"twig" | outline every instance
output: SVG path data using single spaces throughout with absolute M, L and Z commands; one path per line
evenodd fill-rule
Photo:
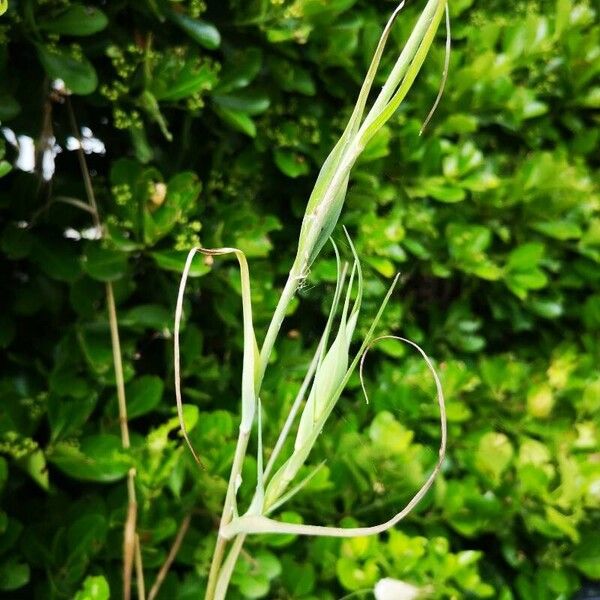
M 138 594 L 138 600 L 146 600 L 145 591 L 145 584 L 144 579 L 141 552 L 141 548 L 139 535 L 136 532 L 135 537 L 135 548 L 136 578 Z
M 138 580 L 138 591 L 142 600 L 144 591 L 143 570 L 141 551 L 136 551 L 136 539 L 139 546 L 139 540 L 136 533 L 137 511 L 137 504 L 135 488 L 135 469 L 131 468 L 128 473 L 127 487 L 128 499 L 127 517 L 124 527 L 123 566 L 123 600 L 131 600 L 131 580 L 134 561 L 136 566 L 136 576 Z M 106 282 L 106 296 L 117 393 L 122 447 L 127 450 L 130 446 L 122 357 L 121 351 L 115 300 L 112 283 Z M 91 179 L 85 156 L 81 144 L 81 138 L 70 99 L 68 97 L 66 103 L 71 127 L 74 135 L 79 143 L 77 153 L 87 197 L 95 227 L 102 231 L 102 227 Z
M 94 223 L 97 227 L 101 227 L 101 223 L 90 174 L 81 142 L 81 138 L 70 99 L 67 96 L 67 103 L 66 101 L 70 123 L 74 136 L 78 142 L 77 154 L 86 192 L 86 195 L 92 211 Z
M 123 548 L 123 596 L 124 600 L 130 600 L 131 596 L 131 582 L 134 559 L 138 560 L 135 554 L 136 525 L 137 523 L 137 503 L 135 493 L 135 469 L 131 468 L 128 473 L 127 487 L 128 493 L 128 503 L 126 520 L 124 525 Z
M 166 576 L 177 554 L 190 525 L 191 518 L 191 514 L 187 514 L 182 521 L 171 548 L 165 561 L 158 572 L 156 579 L 148 595 L 148 600 L 153 600 L 155 599 Z
M 126 397 L 125 393 L 124 378 L 122 366 L 122 359 L 115 302 L 113 288 L 110 282 L 107 282 L 106 286 L 107 306 L 108 310 L 115 371 L 115 378 L 119 410 L 119 422 L 121 434 L 122 447 L 129 450 L 130 444 L 127 415 Z
M 51 208 L 53 204 L 60 203 L 71 205 L 92 215 L 94 215 L 93 209 L 86 203 L 74 198 L 58 196 L 60 197 L 52 197 L 42 206 L 33 213 L 29 221 L 29 226 L 30 228 L 34 226 L 40 216 Z

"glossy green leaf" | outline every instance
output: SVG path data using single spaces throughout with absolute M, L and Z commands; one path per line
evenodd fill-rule
M 83 426 L 92 413 L 96 405 L 98 398 L 95 392 L 85 386 L 85 393 L 79 397 L 70 399 L 57 394 L 51 394 L 48 400 L 48 418 L 51 428 L 53 441 L 67 437 L 75 432 Z
M 172 315 L 166 307 L 155 304 L 143 304 L 135 307 L 126 312 L 119 320 L 122 326 L 142 330 L 150 329 L 159 332 L 167 332 L 172 329 L 173 321 Z
M 46 457 L 41 449 L 37 449 L 17 461 L 20 467 L 43 489 L 47 491 L 49 488 L 49 476 L 46 461 Z
M 592 531 L 587 531 L 582 537 L 581 541 L 576 547 L 572 556 L 572 560 L 577 569 L 592 580 L 600 580 L 600 542 L 597 535 Z
M 158 376 L 144 375 L 127 384 L 126 391 L 128 419 L 132 419 L 144 415 L 150 412 L 160 404 L 163 394 L 164 384 Z
M 392 456 L 398 456 L 407 450 L 413 438 L 413 433 L 405 429 L 394 417 L 391 413 L 385 411 L 378 414 L 373 421 L 369 430 L 369 436 L 375 445 L 382 449 L 388 454 Z
M 249 574 L 247 575 L 243 575 L 237 578 L 237 585 L 241 595 L 245 598 L 253 599 L 266 597 L 269 591 L 269 581 L 267 577 L 263 575 L 255 575 Z
M 61 34 L 75 36 L 86 36 L 91 35 L 105 29 L 108 24 L 108 19 L 104 12 L 96 7 L 73 3 L 67 6 L 64 10 L 49 18 L 41 20 L 38 24 L 41 29 L 53 34 Z
M 363 564 L 358 564 L 352 559 L 346 557 L 342 557 L 337 561 L 336 569 L 338 577 L 343 587 L 350 591 L 355 591 L 372 588 L 375 586 L 379 576 L 379 569 L 375 560 L 372 559 Z
M 463 189 L 447 184 L 432 182 L 428 182 L 425 187 L 427 194 L 437 201 L 448 203 L 454 203 L 463 201 L 466 197 L 466 193 Z
M 507 265 L 510 270 L 521 271 L 526 271 L 536 267 L 543 256 L 544 252 L 544 246 L 539 243 L 529 243 L 520 246 L 511 252 Z
M 97 553 L 105 542 L 108 531 L 108 523 L 104 515 L 98 513 L 90 512 L 79 517 L 72 522 L 69 526 L 66 537 L 70 555 L 78 557 L 83 556 L 88 556 Z
M 85 57 L 76 58 L 65 51 L 39 45 L 37 45 L 37 52 L 41 63 L 49 77 L 53 80 L 59 80 L 63 81 L 66 88 L 75 94 L 82 95 L 90 94 L 95 91 L 98 84 L 98 80 L 95 68 Z
M 46 239 L 38 235 L 32 245 L 33 255 L 33 259 L 39 266 L 41 270 L 49 276 L 60 281 L 72 282 L 80 276 L 81 272 L 81 266 L 78 255 L 79 248 L 74 244 L 66 240 L 56 239 Z
M 308 174 L 310 171 L 310 166 L 304 156 L 293 151 L 285 149 L 276 149 L 274 152 L 275 165 L 286 175 L 293 178 Z
M 215 94 L 212 99 L 220 108 L 230 111 L 244 113 L 250 115 L 258 115 L 264 113 L 270 106 L 270 97 L 263 92 L 251 90 L 241 90 L 234 93 L 226 94 Z
M 251 137 L 256 137 L 257 131 L 255 123 L 246 113 L 221 107 L 215 107 L 215 112 L 220 116 L 222 120 L 234 129 Z
M 259 48 L 250 46 L 249 48 L 245 46 L 243 50 L 234 56 L 232 60 L 224 65 L 223 71 L 220 75 L 219 81 L 217 89 L 220 93 L 236 90 L 247 87 L 253 81 L 254 81 L 260 72 L 263 60 L 263 53 Z
M 100 434 L 82 438 L 80 446 L 74 446 L 67 442 L 57 442 L 47 456 L 50 463 L 71 478 L 78 480 L 108 483 L 116 481 L 123 478 L 131 466 L 131 460 L 123 450 L 120 439 L 116 435 L 104 434 Z
M 314 589 L 316 577 L 315 572 L 315 568 L 311 563 L 303 564 L 298 563 L 290 555 L 284 555 L 282 562 L 282 572 L 281 577 L 284 587 L 291 596 L 301 598 L 311 593 Z
M 84 271 L 94 279 L 104 282 L 115 281 L 123 276 L 127 267 L 127 255 L 120 251 L 104 247 L 102 243 L 96 242 L 87 245 L 83 256 L 82 265 Z
M 9 592 L 20 589 L 28 583 L 30 578 L 30 569 L 28 564 L 19 562 L 16 558 L 6 558 L 0 565 L 0 591 Z
M 109 600 L 110 596 L 110 590 L 109 585 L 105 577 L 101 575 L 97 576 L 89 576 L 84 580 L 82 588 L 77 593 L 74 598 L 74 600 Z
M 499 433 L 491 432 L 483 435 L 479 442 L 475 455 L 475 462 L 477 469 L 491 478 L 494 482 L 498 483 L 502 475 L 510 465 L 514 453 L 512 445 L 506 435 Z
M 212 50 L 217 49 L 220 45 L 221 41 L 221 37 L 219 32 L 215 26 L 204 21 L 192 18 L 184 14 L 179 13 L 175 11 L 170 11 L 169 15 L 172 21 L 176 24 L 193 40 L 203 47 Z
M 554 221 L 537 223 L 533 225 L 533 228 L 542 233 L 550 237 L 561 240 L 577 239 L 581 237 L 582 233 L 580 226 L 575 223 L 566 220 L 564 221 Z
M 168 55 L 156 66 L 155 74 L 152 79 L 149 91 L 157 101 L 169 101 L 173 102 L 187 98 L 196 94 L 201 94 L 212 89 L 218 80 L 215 70 L 209 63 L 196 60 L 192 57 L 185 59 L 179 57 Z

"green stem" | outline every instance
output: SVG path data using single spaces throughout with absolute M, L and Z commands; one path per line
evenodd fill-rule
M 267 331 L 260 353 L 260 368 L 259 375 L 256 382 L 256 395 L 258 396 L 274 344 L 286 314 L 288 307 L 296 292 L 303 275 L 296 273 L 296 268 L 292 268 L 285 285 Z
M 256 396 L 258 396 L 268 361 L 289 305 L 297 289 L 300 280 L 292 269 L 284 288 L 269 326 L 260 354 L 260 369 L 256 384 Z M 235 561 L 241 550 L 245 536 L 239 536 L 235 539 L 227 561 L 233 560 L 233 566 L 226 562 L 221 569 L 227 542 L 219 533 L 210 568 L 205 600 L 215 600 L 217 587 L 227 589 Z M 220 524 L 220 530 L 231 522 L 235 505 L 235 498 L 244 458 L 246 453 L 250 432 L 240 430 Z M 238 544 L 240 549 L 234 552 Z
M 214 600 L 225 600 L 230 580 L 244 543 L 246 536 L 244 533 L 235 538 L 234 542 L 221 571 L 218 580 L 214 597 Z
M 305 397 L 317 367 L 323 344 L 322 341 L 318 347 L 303 381 L 294 401 L 269 459 L 263 475 L 265 482 L 267 481 L 270 474 L 285 442 L 298 412 L 300 406 Z
M 301 241 L 296 260 L 291 270 L 270 323 L 260 352 L 258 373 L 254 382 L 254 399 L 258 399 L 265 373 L 273 348 L 289 306 L 314 257 L 312 252 L 320 250 L 319 240 L 324 230 L 323 220 L 330 216 L 331 206 L 336 200 L 336 195 L 344 186 L 354 162 L 370 138 L 391 116 L 410 88 L 427 54 L 447 0 L 429 0 L 427 5 L 376 102 L 353 139 L 349 141 L 329 182 L 317 206 L 304 219 L 302 231 L 309 222 L 307 234 L 301 233 Z M 240 429 L 217 542 L 210 571 L 206 600 L 224 600 L 231 576 L 245 539 L 245 533 L 241 532 L 235 536 L 230 552 L 223 563 L 227 541 L 223 534 L 233 517 L 236 506 L 235 499 L 250 432 L 246 426 Z M 313 532 L 324 533 L 324 528 L 305 527 Z M 254 515 L 254 519 L 268 524 L 268 519 Z M 273 456 L 266 469 L 271 468 L 275 460 Z M 286 423 L 284 438 L 287 433 L 288 422 Z M 361 116 L 364 105 L 358 110 Z M 401 512 L 394 519 L 403 517 Z M 424 488 L 431 484 L 429 479 Z M 340 531 L 340 536 L 348 533 Z M 310 223 L 307 218 L 315 220 Z M 277 446 L 275 456 L 279 450 Z
M 214 600 L 216 588 L 227 542 L 225 538 L 220 535 L 220 530 L 231 522 L 236 505 L 235 498 L 241 475 L 241 471 L 248 443 L 250 432 L 245 432 L 240 430 L 237 443 L 227 491 L 220 523 L 220 527 L 216 545 L 211 564 L 206 592 L 205 596 L 205 600 Z
M 205 596 L 205 600 L 214 600 L 218 576 L 221 568 L 225 550 L 227 544 L 227 540 L 218 534 L 216 545 L 213 554 Z

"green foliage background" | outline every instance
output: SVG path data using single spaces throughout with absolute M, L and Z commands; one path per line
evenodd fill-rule
M 193 245 L 241 247 L 250 259 L 257 328 L 265 328 L 294 255 L 301 215 L 319 167 L 345 123 L 392 2 L 359 0 L 183 0 L 116 0 L 91 8 L 66 0 L 12 0 L 0 21 L 0 115 L 5 141 L 0 142 L 0 344 L 2 356 L 0 383 L 0 589 L 11 598 L 120 598 L 122 531 L 126 510 L 125 474 L 132 464 L 137 470 L 140 530 L 147 585 L 153 581 L 183 518 L 191 513 L 191 526 L 159 598 L 179 600 L 201 597 L 232 456 L 238 419 L 241 358 L 241 314 L 237 266 L 231 259 L 197 260 L 187 302 L 183 345 L 186 412 L 192 439 L 208 468 L 200 472 L 179 438 L 173 398 L 172 339 L 174 301 L 186 250 Z M 429 129 L 419 137 L 420 126 L 437 93 L 443 64 L 443 32 L 407 102 L 366 151 L 354 171 L 343 218 L 366 268 L 366 313 L 373 313 L 391 277 L 400 270 L 403 279 L 380 329 L 415 339 L 437 360 L 448 399 L 450 448 L 441 479 L 417 511 L 386 537 L 345 541 L 268 536 L 250 539 L 234 576 L 230 598 L 334 598 L 371 587 L 384 575 L 425 587 L 434 598 L 560 599 L 573 597 L 586 580 L 600 579 L 600 420 L 600 198 L 597 187 L 600 29 L 591 0 L 514 2 L 454 0 L 451 67 L 445 97 Z M 321 437 L 311 463 L 327 462 L 316 478 L 292 502 L 281 518 L 328 524 L 372 524 L 390 517 L 416 491 L 434 462 L 439 438 L 433 385 L 422 362 L 399 344 L 384 342 L 369 354 L 366 371 L 371 403 L 366 406 L 355 378 Z M 328 249 L 317 262 L 285 325 L 261 397 L 267 449 L 273 444 L 322 326 L 335 279 L 335 261 Z M 114 282 L 123 350 L 132 441 L 130 453 L 121 449 L 104 283 Z M 86 200 L 64 93 L 51 87 L 57 77 L 73 92 L 70 100 L 82 133 L 106 235 L 95 241 L 90 215 L 65 199 Z M 35 140 L 37 167 L 31 174 L 16 168 L 13 132 L 25 156 L 29 137 Z M 420 5 L 414 1 L 399 19 L 389 46 L 399 48 Z M 241 495 L 247 499 L 252 486 L 254 458 L 248 457 Z

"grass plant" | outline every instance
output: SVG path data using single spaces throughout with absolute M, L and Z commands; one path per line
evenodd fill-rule
M 189 252 L 180 284 L 176 308 L 174 336 L 176 402 L 182 432 L 195 458 L 201 462 L 191 444 L 185 427 L 180 379 L 180 353 L 179 334 L 186 283 L 195 255 L 199 253 L 213 257 L 234 254 L 239 263 L 242 295 L 244 348 L 241 390 L 241 418 L 237 443 L 206 592 L 206 600 L 225 599 L 232 572 L 247 535 L 265 533 L 344 537 L 378 534 L 388 529 L 405 517 L 427 492 L 439 470 L 446 448 L 446 421 L 442 388 L 432 363 L 419 346 L 403 338 L 397 338 L 415 348 L 426 362 L 435 381 L 439 403 L 442 435 L 437 465 L 422 487 L 404 509 L 384 523 L 370 527 L 346 528 L 284 523 L 269 516 L 303 488 L 315 473 L 294 484 L 299 473 L 352 374 L 370 346 L 379 339 L 374 337 L 377 325 L 399 278 L 394 279 L 358 351 L 352 354 L 351 345 L 361 309 L 363 280 L 360 262 L 350 237 L 346 234 L 352 253 L 352 265 L 342 261 L 338 249 L 334 246 L 337 259 L 337 279 L 334 297 L 323 333 L 305 378 L 265 467 L 263 455 L 260 392 L 263 380 L 276 339 L 289 305 L 322 248 L 330 238 L 338 221 L 345 200 L 351 169 L 371 139 L 394 114 L 411 88 L 426 58 L 444 14 L 448 15 L 447 0 L 428 0 L 404 47 L 366 116 L 366 106 L 392 26 L 405 2 L 398 6 L 384 28 L 351 116 L 341 137 L 323 164 L 310 197 L 302 223 L 296 256 L 262 344 L 258 346 L 252 315 L 250 272 L 246 258 L 237 248 L 194 248 Z M 257 427 L 257 482 L 252 501 L 245 512 L 241 515 L 237 503 L 237 493 L 240 486 L 242 465 L 255 423 Z M 296 421 L 298 425 L 292 453 L 281 460 L 281 453 Z

